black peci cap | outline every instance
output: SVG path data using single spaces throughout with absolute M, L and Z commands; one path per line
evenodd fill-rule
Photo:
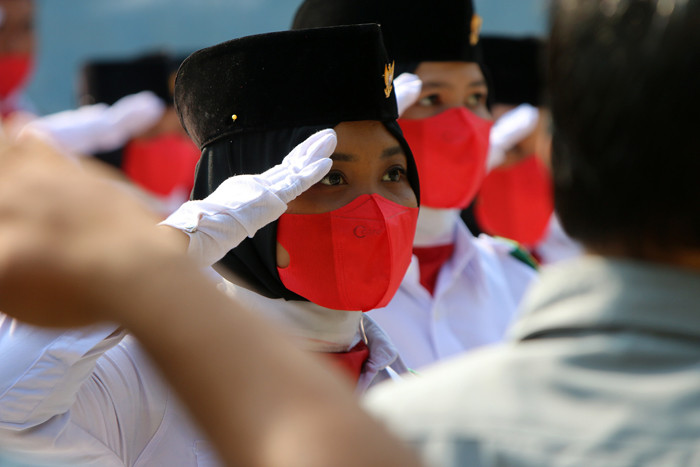
M 491 93 L 495 103 L 517 105 L 525 103 L 537 106 L 542 104 L 542 97 L 544 85 L 545 45 L 543 40 L 531 37 L 527 38 L 490 37 L 484 36 L 481 43 L 484 56 L 483 61 L 490 75 L 492 83 Z
M 349 24 L 374 23 L 380 24 L 388 52 L 393 59 L 402 64 L 430 61 L 476 61 L 480 58 L 478 46 L 481 18 L 474 12 L 472 0 L 305 0 L 298 9 L 292 25 L 293 29 Z
M 185 129 L 198 146 L 202 148 L 218 140 L 243 132 L 297 127 L 307 125 L 334 125 L 338 122 L 368 120 L 390 121 L 397 118 L 396 100 L 393 94 L 393 63 L 388 59 L 377 24 L 360 25 L 279 32 L 243 37 L 195 52 L 184 61 L 178 72 L 175 85 L 175 106 Z
M 105 103 L 110 105 L 125 96 L 146 90 L 151 91 L 166 102 L 172 102 L 173 88 L 175 74 L 184 57 L 176 57 L 166 53 L 157 52 L 126 60 L 102 60 L 89 62 L 82 68 L 81 87 L 79 99 L 82 106 L 97 103 Z

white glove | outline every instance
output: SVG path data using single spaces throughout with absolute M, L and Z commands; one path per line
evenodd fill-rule
M 537 108 L 527 104 L 522 104 L 517 107 L 503 114 L 492 127 L 490 132 L 489 147 L 489 152 L 487 162 L 487 172 L 505 161 L 505 153 L 512 148 L 519 142 L 533 132 L 537 126 L 539 118 L 539 112 Z
M 36 119 L 25 126 L 22 131 L 43 134 L 51 139 L 62 149 L 81 154 L 93 154 L 97 152 L 108 151 L 121 147 L 134 137 L 155 125 L 166 110 L 163 101 L 150 91 L 144 91 L 139 93 L 123 97 L 112 105 L 97 104 L 57 113 Z
M 417 75 L 409 73 L 403 73 L 394 80 L 395 93 L 397 101 L 398 113 L 399 117 L 403 114 L 406 109 L 415 103 L 420 95 L 422 87 L 422 83 Z
M 202 267 L 212 266 L 247 237 L 251 237 L 261 228 L 280 217 L 287 210 L 287 203 L 318 182 L 329 172 L 333 162 L 328 158 L 335 149 L 337 141 L 335 132 L 330 128 L 314 134 L 294 148 L 284 159 L 282 163 L 258 175 L 238 175 L 229 178 L 204 200 L 188 201 L 161 223 L 181 230 L 189 236 L 188 254 Z

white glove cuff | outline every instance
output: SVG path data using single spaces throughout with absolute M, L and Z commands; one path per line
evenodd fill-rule
M 228 180 L 236 182 L 225 188 L 224 192 L 237 191 L 240 196 L 224 204 L 215 199 L 222 193 L 218 190 L 205 200 L 188 201 L 161 223 L 182 230 L 189 238 L 188 254 L 202 267 L 211 266 L 225 256 L 229 251 L 237 246 L 247 237 L 251 237 L 261 228 L 280 217 L 287 210 L 287 205 L 265 187 L 246 177 L 236 177 Z

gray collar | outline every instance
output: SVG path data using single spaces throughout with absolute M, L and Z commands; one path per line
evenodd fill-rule
M 524 314 L 511 330 L 511 339 L 522 340 L 569 331 L 593 330 L 633 330 L 693 338 L 700 336 L 700 272 L 656 263 L 586 256 L 542 269 L 540 279 L 527 296 L 523 303 Z

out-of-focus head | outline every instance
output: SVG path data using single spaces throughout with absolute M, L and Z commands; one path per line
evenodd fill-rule
M 584 1 L 560 0 L 553 3 L 549 61 L 549 79 L 554 132 L 552 157 L 556 207 L 566 232 L 595 251 L 611 251 L 630 257 L 675 257 L 681 252 L 700 249 L 700 184 L 697 179 L 700 168 L 700 157 L 697 118 L 700 94 L 700 0 L 604 0 Z
M 26 83 L 31 73 L 35 48 L 34 9 L 34 0 L 0 0 L 0 71 L 0 99 L 6 98 L 21 89 Z
M 35 46 L 34 11 L 34 0 L 0 0 L 0 54 L 26 54 L 33 55 Z
M 292 25 L 293 29 L 339 25 L 370 23 L 379 23 L 389 55 L 397 64 L 396 75 L 407 71 L 416 73 L 422 80 L 424 89 L 417 104 L 408 109 L 401 117 L 405 118 L 425 118 L 436 115 L 449 108 L 463 106 L 483 117 L 489 117 L 486 105 L 487 87 L 480 67 L 476 62 L 480 59 L 479 38 L 481 22 L 470 0 L 439 0 L 435 2 L 420 0 L 305 0 L 298 9 Z
M 175 75 L 180 64 L 184 58 L 176 56 L 163 52 L 154 52 L 135 57 L 120 59 L 100 59 L 87 62 L 82 69 L 80 79 L 79 101 L 81 105 L 89 105 L 97 103 L 113 104 L 122 97 L 144 91 L 151 91 L 165 102 L 172 105 Z

